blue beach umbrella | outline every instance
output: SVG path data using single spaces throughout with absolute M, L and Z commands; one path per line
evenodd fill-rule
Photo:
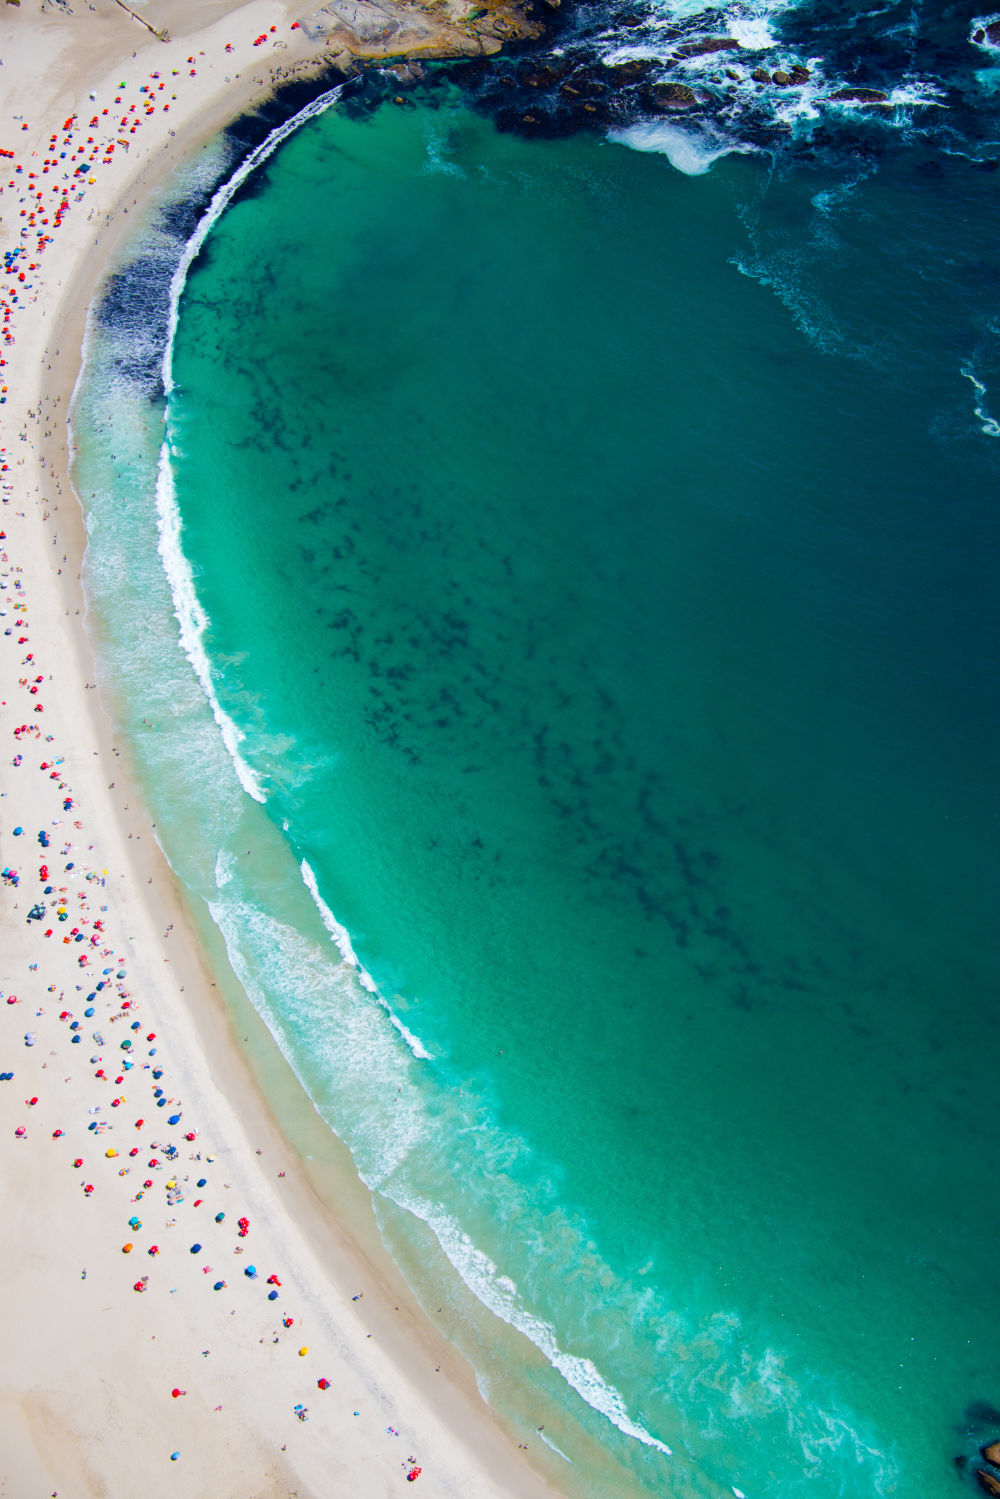
M 196 1243 L 191 1246 L 190 1251 L 191 1254 L 196 1254 L 201 1252 L 202 1247 L 200 1243 Z
M 168 1117 L 168 1124 L 172 1125 L 176 1125 L 180 1121 L 181 1115 L 179 1114 L 175 1114 Z

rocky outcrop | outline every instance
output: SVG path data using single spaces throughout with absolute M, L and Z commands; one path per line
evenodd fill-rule
M 1000 1499 L 1000 1478 L 984 1469 L 977 1469 L 975 1475 L 978 1482 L 983 1491 L 996 1499 Z
M 686 59 L 725 51 L 742 50 L 741 44 L 737 39 L 730 37 L 715 37 L 681 45 L 675 50 L 675 56 L 682 59 Z
M 981 1455 L 987 1461 L 995 1465 L 1000 1466 L 1000 1440 L 996 1440 L 980 1448 Z
M 675 83 L 656 84 L 650 92 L 651 107 L 659 112 L 668 113 L 688 110 L 696 106 L 699 101 L 695 91 L 686 85 Z
M 837 90 L 828 95 L 828 99 L 835 101 L 865 103 L 888 103 L 888 96 L 885 92 L 875 89 L 846 87 Z

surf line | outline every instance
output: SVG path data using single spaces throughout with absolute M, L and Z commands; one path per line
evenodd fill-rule
M 168 582 L 178 624 L 181 646 L 195 673 L 245 792 L 261 805 L 268 799 L 262 782 L 239 750 L 246 735 L 223 708 L 215 691 L 204 638 L 210 620 L 197 595 L 193 571 L 181 543 L 182 522 L 177 502 L 171 459 L 173 454 L 169 426 L 160 451 L 156 488 L 158 550 Z M 173 349 L 179 318 L 179 305 L 190 269 L 211 230 L 245 180 L 287 139 L 305 123 L 327 111 L 339 98 L 344 86 L 340 84 L 318 96 L 281 125 L 275 127 L 216 190 L 182 252 L 170 282 L 168 324 L 161 369 L 167 412 L 174 385 L 172 371 Z
M 993 437 L 1000 437 L 1000 421 L 990 415 L 986 409 L 983 400 L 987 393 L 987 387 L 974 375 L 971 365 L 967 362 L 960 367 L 960 373 L 972 383 L 979 398 L 978 402 L 974 404 L 974 413 L 979 421 L 980 429 L 984 434 Z

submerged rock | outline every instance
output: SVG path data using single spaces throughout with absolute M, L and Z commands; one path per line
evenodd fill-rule
M 1000 1478 L 984 1469 L 977 1469 L 975 1475 L 980 1486 L 988 1495 L 1000 1497 Z
M 1000 1466 L 1000 1440 L 996 1440 L 981 1447 L 980 1452 L 984 1459 L 993 1464 Z

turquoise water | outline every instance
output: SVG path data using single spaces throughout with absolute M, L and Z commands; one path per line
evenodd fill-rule
M 955 1455 L 970 1452 L 970 1404 L 998 1401 L 990 1032 L 998 976 L 993 931 L 996 804 L 996 442 L 989 407 L 995 194 L 984 174 L 931 183 L 910 158 L 778 172 L 759 154 L 725 158 L 703 177 L 593 136 L 541 143 L 498 134 L 448 93 L 370 115 L 335 106 L 289 139 L 217 221 L 187 280 L 174 346 L 160 514 L 182 520 L 181 547 L 157 533 L 151 497 L 162 411 L 112 366 L 133 333 L 103 331 L 78 408 L 92 544 L 89 565 L 109 676 L 130 663 L 121 702 L 173 861 L 222 929 L 236 970 L 374 1193 L 386 1235 L 430 1305 L 454 1270 L 482 1302 L 543 1350 L 539 1366 L 464 1301 L 465 1345 L 501 1411 L 548 1434 L 574 1465 L 559 1474 L 581 1493 L 855 1495 L 952 1492 Z M 173 605 L 186 603 L 186 643 L 214 700 L 215 719 L 178 643 Z

